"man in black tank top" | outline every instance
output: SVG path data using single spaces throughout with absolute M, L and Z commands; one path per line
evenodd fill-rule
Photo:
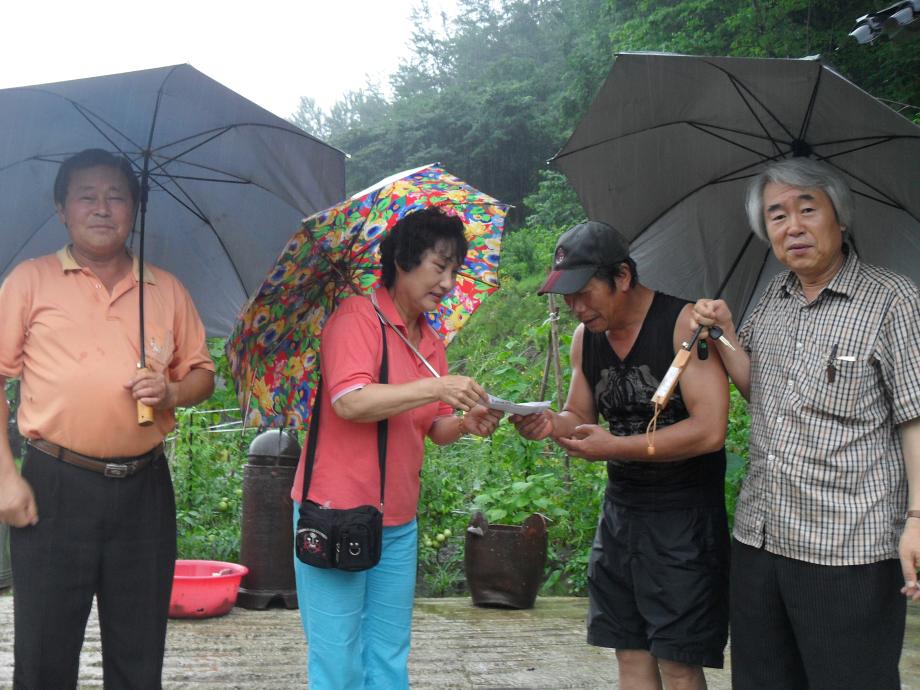
M 571 351 L 572 373 L 568 396 L 563 412 L 510 417 L 525 438 L 552 438 L 574 456 L 607 463 L 608 479 L 601 514 L 589 562 L 588 643 L 616 649 L 621 687 L 706 688 L 702 666 L 722 667 L 728 627 L 728 533 L 724 501 L 725 439 L 728 409 L 728 382 L 719 358 L 692 356 L 670 401 L 658 418 L 652 453 L 645 430 L 654 413 L 651 399 L 689 328 L 692 305 L 639 284 L 627 241 L 612 227 L 592 220 L 567 230 L 556 244 L 553 269 L 539 292 L 561 294 L 581 324 L 575 329 Z M 608 422 L 609 431 L 597 424 L 599 414 Z

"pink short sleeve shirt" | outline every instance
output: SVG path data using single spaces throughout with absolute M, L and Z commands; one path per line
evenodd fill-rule
M 321 346 L 321 365 L 323 380 L 322 419 L 309 495 L 310 500 L 335 508 L 348 508 L 360 505 L 379 505 L 379 479 L 376 423 L 361 423 L 344 420 L 336 415 L 332 403 L 343 395 L 379 380 L 382 346 L 381 324 L 369 298 L 352 296 L 340 305 L 324 327 Z M 414 519 L 417 509 L 425 437 L 436 419 L 454 413 L 448 404 L 433 402 L 389 418 L 387 443 L 384 524 L 388 526 L 404 524 Z M 426 367 L 390 327 L 386 327 L 389 367 L 389 383 L 398 384 L 432 376 Z M 419 351 L 440 374 L 447 374 L 446 348 L 435 332 L 424 323 Z M 387 291 L 379 288 L 375 296 L 382 311 L 392 323 L 406 335 L 406 329 Z M 301 501 L 305 451 L 297 469 L 291 495 L 294 500 Z

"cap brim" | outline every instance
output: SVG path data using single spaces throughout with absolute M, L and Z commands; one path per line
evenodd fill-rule
M 587 284 L 597 271 L 597 267 L 593 266 L 574 269 L 551 271 L 544 283 L 538 291 L 539 296 L 547 293 L 562 294 L 570 294 L 579 291 Z

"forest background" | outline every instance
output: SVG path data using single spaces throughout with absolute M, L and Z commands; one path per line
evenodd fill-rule
M 558 408 L 568 383 L 568 346 L 574 323 L 562 307 L 557 323 L 561 345 L 561 381 L 547 364 L 552 324 L 546 298 L 536 296 L 558 234 L 585 214 L 564 177 L 545 163 L 564 144 L 606 76 L 617 52 L 648 50 L 703 55 L 801 57 L 819 53 L 847 78 L 915 121 L 919 120 L 920 78 L 918 40 L 881 41 L 861 46 L 848 37 L 857 17 L 891 3 L 860 0 L 460 0 L 456 18 L 432 17 L 423 2 L 416 10 L 412 57 L 391 76 L 387 89 L 373 83 L 346 95 L 327 112 L 306 96 L 290 120 L 348 153 L 347 186 L 349 195 L 394 172 L 436 162 L 483 191 L 511 205 L 500 265 L 501 289 L 484 304 L 447 350 L 452 371 L 473 376 L 495 395 L 514 400 L 554 399 Z M 483 509 L 492 522 L 518 523 L 534 511 L 549 519 L 549 557 L 543 594 L 584 594 L 587 560 L 605 482 L 604 464 L 568 458 L 552 443 L 524 442 L 505 421 L 491 439 L 466 438 L 447 448 L 430 447 L 423 472 L 420 508 L 419 594 L 436 595 L 464 593 L 463 539 L 472 510 Z M 254 431 L 226 433 L 227 410 L 236 406 L 221 343 L 211 342 L 220 373 L 218 393 L 206 405 L 182 411 L 172 444 L 180 530 L 179 557 L 238 560 L 242 470 Z M 726 498 L 731 515 L 747 452 L 748 419 L 744 402 L 733 390 L 727 447 L 732 456 L 726 482 Z M 373 50 L 373 46 L 342 46 L 347 50 Z

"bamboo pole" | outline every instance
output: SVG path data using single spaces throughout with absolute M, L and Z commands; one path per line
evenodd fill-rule
M 552 359 L 552 333 L 550 332 L 547 337 L 547 353 L 542 376 L 541 384 L 537 400 L 545 400 L 545 396 L 547 388 Z
M 555 294 L 549 293 L 549 300 L 550 322 L 550 338 L 551 342 L 550 351 L 550 356 L 553 362 L 553 366 L 556 392 L 555 397 L 557 410 L 562 411 L 565 401 L 563 394 L 563 390 L 558 330 L 558 324 L 559 308 L 556 302 Z M 565 475 L 565 480 L 568 485 L 571 481 L 570 458 L 567 454 L 564 459 Z

